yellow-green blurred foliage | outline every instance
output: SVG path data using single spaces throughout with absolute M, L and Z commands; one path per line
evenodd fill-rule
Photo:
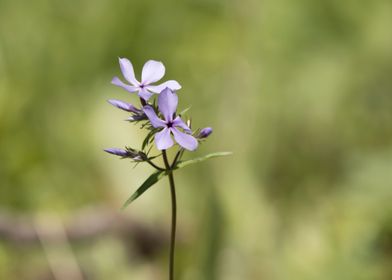
M 359 1 L 269 0 L 265 1 L 203 0 L 134 1 L 106 0 L 0 0 L 0 210 L 31 217 L 53 214 L 69 220 L 81 208 L 104 205 L 118 211 L 122 203 L 152 171 L 148 165 L 136 167 L 101 151 L 108 147 L 139 146 L 144 136 L 137 127 L 123 121 L 127 115 L 105 103 L 110 97 L 137 103 L 137 98 L 110 84 L 111 77 L 121 74 L 116 57 L 128 57 L 133 63 L 138 76 L 146 59 L 163 60 L 167 69 L 165 79 L 177 79 L 184 88 L 179 92 L 181 109 L 191 105 L 194 127 L 213 126 L 214 133 L 192 157 L 214 151 L 232 150 L 235 154 L 228 158 L 216 159 L 177 172 L 179 211 L 179 236 L 176 267 L 178 280 L 230 280 L 345 279 L 392 279 L 392 2 L 388 0 Z M 166 279 L 167 250 L 165 246 L 154 260 L 132 257 L 117 236 L 108 235 L 88 243 L 71 244 L 76 261 L 91 279 Z M 39 275 L 50 266 L 42 246 L 23 246 L 0 240 L 0 279 L 41 279 Z M 165 178 L 124 212 L 132 218 L 148 225 L 158 225 L 168 232 L 170 219 L 170 196 Z

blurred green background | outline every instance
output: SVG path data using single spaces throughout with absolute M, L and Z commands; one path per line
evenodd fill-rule
M 212 160 L 177 172 L 179 211 L 178 241 L 176 266 L 177 280 L 204 280 L 369 279 L 392 279 L 392 2 L 388 0 L 356 1 L 222 0 L 146 1 L 94 0 L 0 0 L 0 233 L 0 279 L 167 279 L 167 263 L 170 214 L 170 199 L 167 181 L 163 180 L 122 213 L 120 209 L 123 202 L 151 172 L 151 167 L 140 165 L 135 169 L 127 162 L 104 153 L 102 148 L 130 146 L 139 147 L 144 135 L 137 127 L 123 121 L 127 115 L 107 104 L 106 99 L 116 98 L 135 103 L 137 98 L 110 84 L 111 77 L 120 74 L 117 57 L 127 57 L 133 62 L 136 74 L 140 75 L 143 63 L 149 59 L 162 60 L 167 68 L 165 79 L 176 79 L 181 83 L 180 108 L 192 106 L 191 113 L 195 127 L 213 126 L 214 134 L 190 157 L 216 151 L 233 150 L 234 156 Z M 84 237 L 65 236 L 65 231 L 76 223 L 80 232 L 91 229 L 93 233 Z M 102 219 L 109 222 L 108 230 L 93 232 Z M 84 222 L 74 222 L 86 213 Z

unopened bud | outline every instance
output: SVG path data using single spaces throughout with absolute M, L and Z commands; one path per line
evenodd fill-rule
M 107 148 L 109 149 L 104 149 L 105 152 L 115 155 L 123 157 L 127 157 L 129 156 L 129 152 L 125 150 L 117 148 Z
M 114 99 L 111 99 L 107 102 L 114 106 L 122 110 L 133 113 L 138 114 L 142 113 L 141 112 L 141 110 L 136 108 L 132 104 L 124 102 L 123 101 Z
M 203 138 L 207 138 L 212 132 L 213 131 L 211 127 L 207 127 L 202 129 L 201 130 L 199 134 L 198 134 L 197 138 L 201 139 Z
M 130 158 L 134 160 L 135 161 L 142 161 L 146 160 L 147 157 L 146 154 L 140 151 L 138 151 L 134 149 L 126 147 L 126 149 L 112 148 L 105 149 L 104 151 L 111 154 L 122 157 L 123 158 Z

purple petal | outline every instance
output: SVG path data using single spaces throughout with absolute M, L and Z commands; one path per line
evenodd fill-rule
M 130 83 L 135 86 L 138 86 L 139 84 L 135 77 L 134 70 L 132 64 L 128 59 L 124 58 L 119 58 L 119 62 L 122 73 L 125 79 Z
M 126 157 L 130 154 L 125 150 L 117 148 L 107 148 L 109 149 L 104 149 L 105 152 L 115 155 L 123 157 Z
M 143 109 L 144 113 L 146 114 L 150 121 L 153 127 L 157 128 L 160 127 L 165 127 L 166 125 L 166 123 L 157 116 L 154 110 L 151 106 L 147 105 L 148 106 L 144 106 Z
M 170 135 L 170 129 L 165 127 L 163 130 L 155 135 L 155 141 L 156 145 L 159 150 L 165 150 L 171 147 L 174 143 Z
M 172 132 L 177 143 L 184 148 L 191 151 L 195 150 L 198 146 L 198 141 L 192 136 L 188 134 L 181 132 L 175 128 L 171 127 L 173 128 L 170 128 L 171 132 Z
M 166 121 L 171 121 L 173 120 L 173 116 L 176 111 L 177 106 L 178 102 L 178 98 L 176 94 L 168 88 L 165 88 L 160 94 L 158 98 L 158 106 L 160 111 L 163 115 Z
M 148 99 L 154 94 L 148 91 L 147 90 L 146 88 L 143 88 L 139 90 L 138 95 L 146 101 L 150 100 Z
M 202 129 L 201 130 L 197 137 L 200 138 L 207 138 L 212 132 L 213 131 L 211 127 L 207 127 Z
M 155 93 L 159 93 L 167 87 L 173 91 L 175 91 L 181 89 L 181 85 L 176 81 L 174 80 L 170 80 L 168 81 L 163 83 L 159 85 L 154 85 L 156 86 L 150 85 L 147 88 L 147 89 Z
M 148 85 L 155 82 L 159 80 L 164 76 L 165 72 L 165 68 L 162 62 L 152 60 L 148 60 L 144 65 L 142 71 L 142 82 L 140 82 L 144 85 Z
M 185 124 L 179 116 L 178 116 L 173 120 L 172 124 L 173 126 L 182 128 L 185 132 L 190 133 L 191 133 L 191 131 L 189 127 Z
M 127 103 L 119 100 L 113 99 L 108 100 L 108 102 L 112 105 L 118 108 L 128 112 L 132 112 L 137 114 L 141 112 L 142 111 L 138 109 L 132 105 L 133 104 Z
M 112 84 L 120 87 L 126 90 L 131 93 L 133 93 L 137 91 L 138 91 L 139 88 L 134 86 L 128 85 L 122 82 L 118 77 L 114 77 L 111 82 Z

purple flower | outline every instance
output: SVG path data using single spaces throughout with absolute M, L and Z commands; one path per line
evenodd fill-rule
M 117 77 L 114 77 L 111 82 L 111 83 L 124 89 L 132 93 L 137 92 L 140 97 L 147 101 L 154 93 L 158 94 L 167 87 L 174 91 L 181 89 L 180 84 L 174 80 L 170 80 L 158 85 L 151 85 L 160 80 L 164 76 L 165 72 L 165 68 L 162 62 L 151 60 L 147 61 L 143 66 L 141 78 L 141 83 L 135 77 L 134 70 L 132 64 L 128 59 L 124 58 L 119 58 L 120 67 L 123 75 L 126 80 L 130 85 L 123 82 Z
M 170 148 L 174 144 L 170 134 L 173 134 L 175 140 L 179 145 L 188 150 L 192 151 L 196 149 L 198 145 L 197 140 L 191 135 L 188 134 L 191 133 L 190 128 L 185 124 L 179 116 L 175 117 L 175 113 L 178 105 L 178 97 L 173 91 L 166 87 L 160 94 L 158 98 L 158 106 L 159 110 L 163 116 L 165 120 L 159 119 L 152 106 L 144 106 L 143 110 L 149 119 L 153 127 L 158 128 L 162 128 L 164 129 L 155 135 L 155 142 L 159 150 L 164 150 Z M 177 129 L 180 128 L 184 130 L 184 133 Z
M 197 138 L 203 139 L 201 138 L 207 138 L 213 131 L 211 127 L 207 127 L 202 129 L 201 130 L 198 135 Z

